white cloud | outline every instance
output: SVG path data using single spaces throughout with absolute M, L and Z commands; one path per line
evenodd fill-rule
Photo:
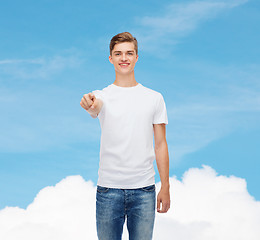
M 154 233 L 154 239 L 159 240 L 163 239 L 168 240 L 172 239 L 183 240 L 228 240 L 232 239 L 241 240 L 257 240 L 260 233 L 259 227 L 260 221 L 260 203 L 247 193 L 246 180 L 232 176 L 228 177 L 224 176 L 218 176 L 214 170 L 206 165 L 202 169 L 189 169 L 184 175 L 182 181 L 178 180 L 174 177 L 170 178 L 171 186 L 171 208 L 167 214 L 156 214 Z M 34 200 L 25 210 L 17 207 L 6 207 L 0 211 L 0 239 L 7 240 L 25 239 L 30 240 L 38 239 L 41 240 L 56 240 L 61 239 L 66 240 L 97 239 L 96 235 L 95 216 L 95 194 L 96 188 L 91 181 L 86 181 L 80 176 L 69 176 L 54 186 L 50 186 L 45 188 L 40 191 Z M 123 239 L 127 239 L 126 223 L 124 229 Z M 157 182 L 156 186 L 157 192 L 161 184 Z
M 191 169 L 185 173 L 182 182 L 177 180 L 172 180 L 172 191 L 173 205 L 167 217 L 158 219 L 158 228 L 160 231 L 156 232 L 156 236 L 160 236 L 164 231 L 168 231 L 168 235 L 165 239 L 172 239 L 169 237 L 178 234 L 176 239 L 198 239 L 202 240 L 210 239 L 214 240 L 223 239 L 221 240 L 237 239 L 242 240 L 247 239 L 254 240 L 258 239 L 260 232 L 258 228 L 260 221 L 260 202 L 255 201 L 253 197 L 248 194 L 246 187 L 246 180 L 232 176 L 228 177 L 224 176 L 217 176 L 216 172 L 208 166 L 204 166 L 203 169 Z M 170 223 L 172 227 L 169 228 Z
M 41 57 L 29 59 L 6 59 L 0 60 L 0 74 L 3 76 L 9 76 L 13 77 L 17 79 L 48 79 L 49 77 L 66 70 L 67 69 L 75 68 L 81 65 L 82 61 L 79 57 L 77 52 L 73 51 L 64 51 L 63 55 L 57 55 L 46 57 Z M 2 79 L 6 79 L 6 77 L 2 77 Z
M 206 146 L 213 141 L 228 135 L 237 130 L 249 130 L 258 126 L 260 118 L 260 110 L 259 106 L 260 99 L 258 95 L 244 89 L 240 91 L 238 89 L 236 96 L 232 99 L 228 99 L 225 97 L 221 98 L 217 101 L 213 97 L 209 99 L 205 98 L 194 100 L 197 102 L 178 104 L 173 108 L 168 109 L 169 120 L 171 123 L 170 129 L 167 135 L 170 145 L 169 150 L 171 153 L 175 162 L 176 163 L 180 161 L 184 155 L 194 152 Z M 238 96 L 239 91 L 242 95 Z
M 248 1 L 246 0 L 242 1 L 194 1 L 186 3 L 178 3 L 170 4 L 167 8 L 165 15 L 161 17 L 150 17 L 146 16 L 141 19 L 140 24 L 146 27 L 150 27 L 157 30 L 165 33 L 169 32 L 173 33 L 177 33 L 188 32 L 196 28 L 199 23 L 204 20 L 215 17 L 218 13 L 226 9 L 229 9 L 245 3 Z
M 0 239 L 6 240 L 23 239 L 40 239 L 44 240 L 49 239 L 65 239 L 63 240 L 72 239 L 95 239 L 95 223 L 93 219 L 95 212 L 95 203 L 94 199 L 95 195 L 95 188 L 90 181 L 86 182 L 81 176 L 71 176 L 64 179 L 55 186 L 50 186 L 45 188 L 40 191 L 32 203 L 24 210 L 19 208 L 7 207 L 0 212 Z
M 140 48 L 146 51 L 153 52 L 151 50 L 161 49 L 159 51 L 165 51 L 161 46 L 170 45 L 172 46 L 178 43 L 180 37 L 186 36 L 193 31 L 202 23 L 217 16 L 219 14 L 226 10 L 231 9 L 240 5 L 245 4 L 249 0 L 231 0 L 227 1 L 221 0 L 205 0 L 203 1 L 190 1 L 183 3 L 176 3 L 170 4 L 165 7 L 165 13 L 161 16 L 152 16 L 136 17 L 137 27 L 134 31 L 136 36 L 140 41 Z M 164 52 L 167 54 L 168 50 Z
M 211 64 L 197 62 L 196 64 L 191 62 L 188 69 L 194 73 L 192 79 L 180 79 L 179 82 L 184 82 L 183 89 L 177 88 L 171 90 L 171 96 L 179 96 L 179 99 L 174 97 L 168 104 L 167 110 L 169 122 L 167 137 L 169 142 L 169 151 L 176 164 L 180 161 L 184 155 L 194 152 L 208 145 L 213 141 L 228 135 L 236 131 L 252 130 L 259 127 L 260 115 L 260 104 L 259 65 L 227 66 L 218 66 Z M 190 80 L 193 85 L 196 80 L 196 89 L 188 87 Z
M 40 65 L 45 63 L 45 60 L 40 58 L 35 58 L 37 59 L 12 59 L 0 60 L 0 65 L 15 64 L 25 63 L 32 64 L 38 64 Z

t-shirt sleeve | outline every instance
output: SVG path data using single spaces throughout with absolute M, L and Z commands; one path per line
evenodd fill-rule
M 103 103 L 103 105 L 98 115 L 98 119 L 103 113 L 103 111 L 105 103 L 104 94 L 102 90 L 95 90 L 91 92 L 95 95 L 96 99 L 101 99 Z
M 163 123 L 168 124 L 168 119 L 167 114 L 166 105 L 164 101 L 164 99 L 161 93 L 160 93 L 158 98 L 157 99 L 156 104 L 156 108 L 154 114 L 153 120 L 153 124 L 159 124 Z
M 95 90 L 91 92 L 95 95 L 95 97 L 98 99 L 102 99 L 103 101 L 103 94 L 102 90 Z

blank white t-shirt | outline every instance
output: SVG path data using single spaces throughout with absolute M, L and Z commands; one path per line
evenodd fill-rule
M 131 87 L 121 87 L 114 84 L 111 84 L 101 90 L 94 90 L 93 92 L 96 98 L 100 98 L 103 102 L 103 106 L 98 116 L 101 128 L 100 154 L 100 158 L 98 175 L 99 175 L 97 184 L 104 187 L 128 189 L 139 188 L 154 184 L 155 182 L 154 176 L 155 174 L 153 163 L 155 159 L 155 155 L 153 143 L 153 124 L 168 123 L 166 107 L 163 97 L 160 93 L 146 87 L 139 83 L 135 86 Z

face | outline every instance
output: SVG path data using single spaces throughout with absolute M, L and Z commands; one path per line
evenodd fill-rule
M 138 58 L 138 56 L 134 48 L 134 43 L 130 42 L 124 42 L 115 45 L 113 50 L 112 51 L 112 57 L 110 54 L 109 59 L 109 60 L 114 66 L 117 73 L 125 75 L 132 73 L 134 71 L 135 63 L 137 62 Z

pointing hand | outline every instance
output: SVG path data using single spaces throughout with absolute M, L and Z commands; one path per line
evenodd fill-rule
M 95 95 L 91 92 L 89 93 L 84 95 L 81 100 L 80 104 L 82 108 L 83 108 L 88 112 L 89 112 L 91 116 L 97 116 L 98 112 L 99 113 L 102 106 L 100 103 L 99 99 L 96 99 Z

